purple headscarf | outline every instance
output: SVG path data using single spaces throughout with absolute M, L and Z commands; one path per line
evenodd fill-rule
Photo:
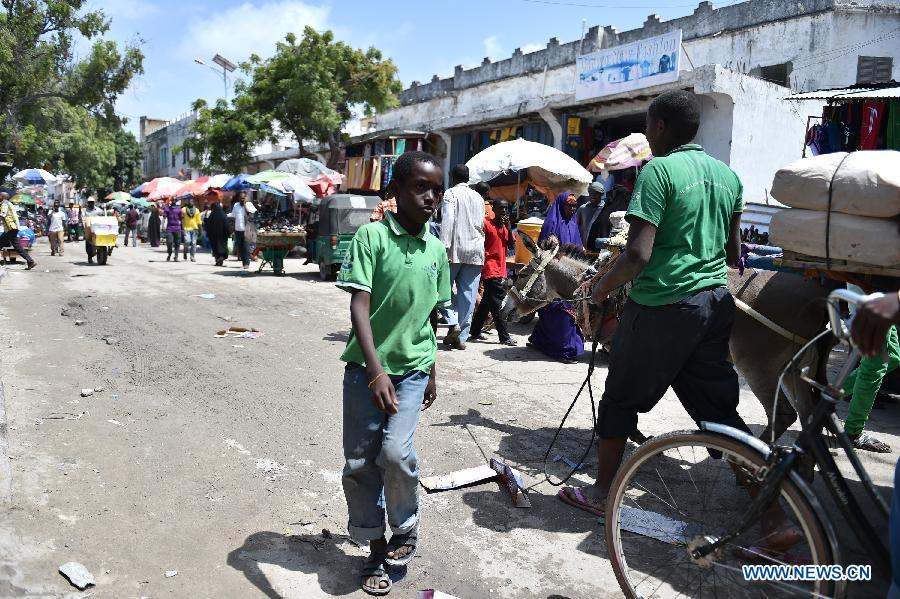
M 568 197 L 573 194 L 566 192 L 558 195 L 549 210 L 540 232 L 538 240 L 538 244 L 542 243 L 545 239 L 551 236 L 556 236 L 559 240 L 561 245 L 574 245 L 580 248 L 583 245 L 576 219 L 574 213 L 570 219 L 566 220 L 563 214 L 563 209 Z

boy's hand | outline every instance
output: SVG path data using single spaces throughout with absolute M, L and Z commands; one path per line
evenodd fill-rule
M 398 403 L 395 390 L 389 376 L 384 375 L 378 377 L 374 381 L 371 387 L 371 400 L 373 404 L 378 410 L 391 415 L 398 413 Z
M 431 407 L 436 398 L 436 373 L 432 371 L 424 393 L 422 408 L 423 411 Z

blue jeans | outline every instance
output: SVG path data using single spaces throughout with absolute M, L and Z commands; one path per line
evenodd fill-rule
M 453 289 L 452 307 L 442 312 L 449 326 L 458 326 L 460 330 L 459 340 L 465 344 L 469 336 L 479 285 L 482 269 L 482 265 L 450 263 L 450 278 Z
M 350 536 L 356 541 L 362 543 L 382 538 L 385 533 L 385 514 L 393 534 L 407 533 L 418 524 L 418 492 L 419 472 L 413 440 L 429 375 L 417 370 L 401 376 L 391 376 L 399 405 L 397 414 L 389 415 L 377 410 L 370 400 L 367 371 L 361 366 L 350 364 L 345 371 L 343 387 L 343 446 L 346 463 L 343 472 L 343 487 L 348 507 Z
M 195 255 L 196 247 L 199 231 L 195 229 L 184 231 L 184 244 L 183 249 L 184 257 L 187 258 L 188 251 L 193 259 Z

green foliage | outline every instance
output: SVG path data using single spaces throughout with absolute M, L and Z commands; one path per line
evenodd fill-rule
M 191 127 L 192 137 L 186 139 L 182 146 L 173 148 L 173 154 L 185 148 L 189 149 L 191 157 L 189 161 L 192 167 L 208 172 L 238 173 L 251 159 L 253 146 L 271 134 L 270 121 L 248 106 L 248 97 L 239 95 L 230 107 L 224 99 L 219 99 L 214 107 L 209 107 L 205 101 L 197 100 L 193 105 L 193 110 L 198 111 L 198 117 Z
M 41 165 L 57 172 L 70 172 L 80 185 L 103 187 L 99 165 L 114 166 L 115 131 L 122 126 L 113 109 L 118 96 L 126 90 L 133 77 L 143 73 L 143 55 L 137 47 L 130 46 L 120 50 L 116 43 L 101 38 L 110 24 L 101 10 L 82 12 L 88 0 L 1 0 L 0 5 L 0 141 L 0 152 L 11 154 L 14 168 Z M 86 58 L 77 61 L 72 50 L 78 35 L 94 41 Z M 64 150 L 65 143 L 72 143 L 73 147 Z
M 275 55 L 264 61 L 255 55 L 241 67 L 251 76 L 249 82 L 237 86 L 238 94 L 247 96 L 257 112 L 273 119 L 285 130 L 291 132 L 302 147 L 304 140 L 312 140 L 328 144 L 334 151 L 341 140 L 341 129 L 352 117 L 351 109 L 358 105 L 367 114 L 397 105 L 397 95 L 403 87 L 395 77 L 397 70 L 391 60 L 382 58 L 381 52 L 371 47 L 365 51 L 353 48 L 342 42 L 335 41 L 331 30 L 320 33 L 307 26 L 300 41 L 291 32 L 277 45 Z
M 142 160 L 142 149 L 134 134 L 120 128 L 114 132 L 115 156 L 115 164 L 111 173 L 112 181 L 112 191 L 129 191 L 138 185 L 142 180 L 141 164 Z

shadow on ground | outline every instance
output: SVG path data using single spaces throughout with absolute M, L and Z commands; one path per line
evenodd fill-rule
M 242 546 L 229 553 L 227 560 L 228 565 L 239 571 L 266 596 L 273 599 L 280 599 L 284 596 L 274 587 L 290 587 L 290 596 L 302 597 L 313 596 L 318 593 L 308 591 L 309 585 L 317 585 L 324 594 L 335 596 L 349 595 L 359 589 L 359 573 L 363 558 L 348 556 L 338 546 L 335 537 L 324 538 L 320 535 L 285 535 L 270 531 L 261 531 L 248 536 Z M 303 574 L 293 581 L 280 585 L 270 580 L 267 566 L 273 566 L 272 571 L 280 569 Z

